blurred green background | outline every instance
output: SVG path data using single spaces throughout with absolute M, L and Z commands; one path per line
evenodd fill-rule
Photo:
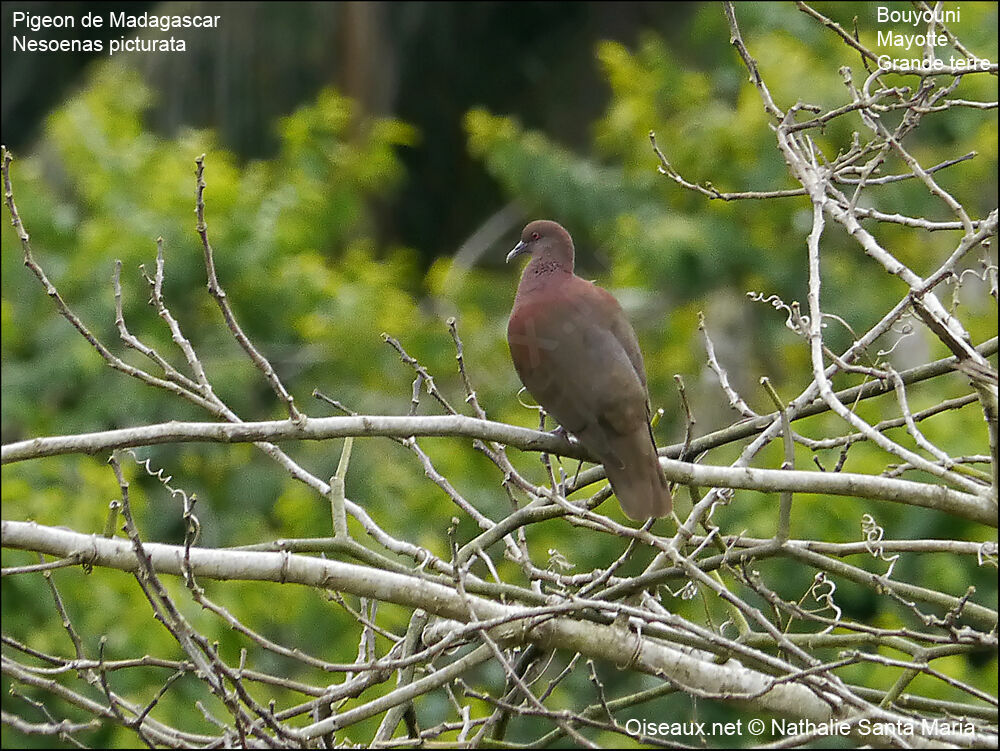
M 579 273 L 614 291 L 636 326 L 645 356 L 653 405 L 667 411 L 656 432 L 660 445 L 681 441 L 685 429 L 673 376 L 685 378 L 699 435 L 737 420 L 708 368 L 696 318 L 701 310 L 731 382 L 758 412 L 771 409 L 757 379 L 767 375 L 787 400 L 810 382 L 807 345 L 784 326 L 784 315 L 746 297 L 747 290 L 805 302 L 805 242 L 811 211 L 806 198 L 748 202 L 708 201 L 657 173 L 649 130 L 681 175 L 728 191 L 793 188 L 754 88 L 731 46 L 722 7 L 714 3 L 598 3 L 144 4 L 152 13 L 221 13 L 222 29 L 189 34 L 186 54 L 115 56 L 13 56 L 4 26 L 3 132 L 16 157 L 12 172 L 17 203 L 38 259 L 65 299 L 97 336 L 128 362 L 144 364 L 117 339 L 110 274 L 121 258 L 125 317 L 131 331 L 180 366 L 169 332 L 151 309 L 139 266 L 153 269 L 157 236 L 166 242 L 166 302 L 202 358 L 217 393 L 245 420 L 282 418 L 281 405 L 231 337 L 208 293 L 194 217 L 194 157 L 206 153 L 207 219 L 219 276 L 242 326 L 310 416 L 332 414 L 309 396 L 315 387 L 361 413 L 406 414 L 413 374 L 379 336 L 386 331 L 431 371 L 454 405 L 464 403 L 446 318 L 456 316 L 470 377 L 490 418 L 535 427 L 536 414 L 520 405 L 504 332 L 519 273 L 502 262 L 526 221 L 542 217 L 560 220 L 577 242 Z M 113 372 L 55 310 L 23 262 L 16 236 L 6 221 L 2 236 L 2 442 L 166 421 L 209 419 L 192 405 Z M 228 546 L 330 534 L 329 506 L 250 447 L 194 444 L 140 450 L 187 491 L 198 493 L 203 545 Z M 780 107 L 802 100 L 830 109 L 849 101 L 837 68 L 850 65 L 859 83 L 866 75 L 856 54 L 789 3 L 740 3 L 736 9 L 744 37 Z M 346 491 L 387 531 L 448 557 L 447 527 L 456 510 L 409 452 L 387 439 L 356 441 Z M 73 456 L 3 467 L 3 517 L 98 532 L 118 488 L 104 458 Z M 203 582 L 210 594 L 269 637 L 331 660 L 353 660 L 357 646 L 354 621 L 313 591 L 269 585 Z M 55 577 L 91 657 L 100 635 L 108 635 L 107 659 L 144 654 L 180 657 L 126 574 L 66 569 Z M 956 109 L 928 115 L 906 144 L 926 167 L 976 150 L 978 156 L 937 176 L 975 218 L 997 206 L 997 112 Z M 796 496 L 791 536 L 834 541 L 860 540 L 860 515 L 872 512 L 891 538 L 989 539 L 989 530 L 931 511 L 855 499 Z M 861 333 L 906 292 L 835 226 L 824 237 L 824 305 Z M 4 630 L 40 649 L 68 654 L 68 641 L 38 576 L 3 579 Z M 421 440 L 438 468 L 480 511 L 497 520 L 510 509 L 497 470 L 462 440 Z M 894 576 L 959 596 L 973 583 L 995 608 L 996 572 L 948 556 L 902 556 Z M 558 521 L 532 527 L 530 541 L 539 561 L 556 548 L 581 572 L 610 563 L 623 549 L 613 537 L 577 540 L 581 533 Z M 161 485 L 128 466 L 138 523 L 148 540 L 182 541 L 181 511 Z M 937 267 L 959 237 L 882 225 L 872 229 L 891 252 L 922 275 Z M 924 432 L 954 455 L 985 452 L 985 429 L 977 405 L 927 421 Z M 725 532 L 769 537 L 775 528 L 776 498 L 740 491 L 714 518 Z M 945 207 L 914 180 L 872 189 L 868 195 L 882 211 L 949 220 Z M 849 617 L 889 628 L 910 616 L 868 589 L 841 581 L 837 601 Z M 997 60 L 997 5 L 963 2 L 958 37 L 976 54 Z M 953 300 L 976 344 L 997 334 L 996 307 L 972 280 Z M 724 720 L 740 716 L 733 708 L 676 696 L 657 701 L 657 716 Z M 766 581 L 793 600 L 806 590 L 814 572 L 777 560 L 758 565 Z M 856 15 L 863 42 L 875 47 L 874 5 L 820 2 L 816 7 L 848 28 Z M 287 446 L 295 460 L 324 479 L 335 470 L 341 442 Z M 897 370 L 948 355 L 938 342 L 918 331 L 892 353 Z M 961 377 L 949 376 L 909 390 L 914 411 L 966 392 Z M 955 658 L 950 675 L 996 691 L 996 658 Z M 815 139 L 832 159 L 863 126 L 857 118 L 839 118 Z M 190 608 L 190 619 L 234 661 L 242 644 L 223 624 Z M 188 715 L 198 683 L 184 678 L 160 702 L 165 717 Z M 888 460 L 862 443 L 850 449 L 845 471 L 880 473 Z M 997 77 L 978 75 L 963 79 L 955 97 L 996 101 Z M 844 678 L 885 690 L 896 677 L 886 668 L 856 666 Z M 116 690 L 144 701 L 155 691 L 136 673 L 118 673 Z M 106 13 L 114 4 L 45 3 L 34 13 Z M 813 438 L 846 432 L 836 419 L 819 416 L 796 427 Z M 96 745 L 129 746 L 132 735 L 110 726 L 87 739 Z M 872 422 L 898 414 L 890 400 L 872 400 L 858 412 Z M 544 475 L 536 456 L 511 452 L 515 464 L 539 483 Z M 672 599 L 675 612 L 705 623 L 706 604 Z M 838 352 L 851 343 L 851 333 L 831 323 L 827 340 Z M 379 617 L 398 631 L 409 614 L 387 606 Z M 568 682 L 554 702 L 572 708 L 581 685 Z M 912 689 L 959 699 L 942 683 L 917 682 Z M 756 466 L 781 466 L 780 444 L 759 456 Z M 640 680 L 601 666 L 609 687 Z M 707 461 L 724 464 L 739 455 L 736 446 L 712 452 Z M 426 718 L 424 726 L 451 716 L 443 699 Z M 532 721 L 512 725 L 511 739 L 532 738 Z M 24 553 L 3 551 L 4 566 L 34 562 Z M 4 746 L 42 743 L 4 730 Z M 302 671 L 264 656 L 258 669 Z M 496 559 L 503 575 L 520 583 L 518 568 Z M 456 533 L 461 543 L 477 533 L 465 518 Z M 325 684 L 331 679 L 304 671 L 291 677 Z M 727 617 L 714 601 L 707 606 L 717 624 Z M 857 558 L 851 562 L 881 572 L 885 565 Z M 812 466 L 811 453 L 799 449 L 798 467 Z M 639 571 L 649 557 L 633 560 L 623 573 Z M 419 413 L 440 413 L 426 395 Z M 838 389 L 860 382 L 857 376 L 840 376 Z M 839 451 L 817 456 L 829 468 Z M 893 157 L 883 172 L 905 171 Z M 4 4 L 4 24 L 19 4 Z

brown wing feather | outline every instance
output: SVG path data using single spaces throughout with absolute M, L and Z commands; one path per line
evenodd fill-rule
M 515 368 L 531 395 L 568 431 L 604 464 L 610 481 L 626 514 L 636 520 L 665 515 L 670 511 L 670 494 L 656 455 L 649 424 L 649 412 L 645 373 L 637 339 L 617 301 L 606 291 L 576 276 L 561 277 L 557 283 L 525 300 L 519 297 L 508 324 L 508 339 Z

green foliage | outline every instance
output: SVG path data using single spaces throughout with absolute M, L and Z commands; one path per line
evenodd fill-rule
M 689 181 L 714 184 L 721 191 L 776 190 L 796 187 L 777 148 L 758 94 L 737 63 L 696 66 L 653 33 L 645 33 L 634 51 L 617 42 L 601 42 L 595 53 L 612 92 L 605 113 L 594 123 L 592 153 L 575 154 L 540 132 L 526 131 L 513 119 L 474 109 L 465 118 L 470 150 L 530 216 L 548 216 L 564 223 L 577 239 L 579 265 L 616 291 L 636 321 L 651 375 L 653 396 L 672 390 L 671 375 L 697 373 L 703 358 L 692 336 L 693 312 L 706 310 L 708 330 L 717 336 L 737 320 L 740 339 L 753 342 L 744 359 L 726 360 L 726 347 L 717 346 L 737 388 L 759 410 L 770 408 L 755 380 L 766 374 L 789 394 L 808 381 L 808 354 L 803 342 L 784 326 L 784 315 L 743 297 L 748 290 L 778 295 L 787 302 L 806 299 L 805 239 L 811 214 L 806 197 L 764 201 L 713 202 L 655 172 L 658 163 L 648 142 L 651 129 L 672 166 Z M 830 109 L 850 101 L 836 66 L 847 65 L 858 83 L 869 74 L 833 33 L 780 5 L 759 4 L 740 7 L 740 23 L 760 58 L 760 70 L 779 106 L 786 107 L 801 99 Z M 970 113 L 954 110 L 940 119 L 930 115 L 910 146 L 923 164 L 934 164 L 972 150 L 981 156 L 969 164 L 973 179 L 962 168 L 939 178 L 962 204 L 986 212 L 995 202 L 996 118 L 972 118 L 977 127 L 953 128 Z M 824 242 L 824 297 L 826 309 L 843 317 L 859 333 L 877 321 L 901 291 L 899 283 L 859 252 L 855 242 L 829 223 Z M 954 245 L 955 233 L 926 233 L 889 225 L 878 227 L 880 237 L 898 258 L 924 274 Z M 878 188 L 881 210 L 942 219 L 941 202 L 915 179 Z M 831 159 L 850 146 L 853 129 L 867 133 L 859 119 L 838 118 L 817 138 Z M 695 43 L 729 36 L 723 15 L 714 6 L 700 8 L 692 25 Z M 996 334 L 995 311 L 973 303 L 960 311 L 976 342 Z M 987 76 L 959 84 L 954 96 L 991 98 Z M 869 14 L 868 6 L 839 3 L 827 10 L 849 28 L 850 13 Z M 830 338 L 839 347 L 848 346 L 854 335 L 839 324 L 830 323 Z M 908 171 L 901 159 L 891 154 L 880 175 Z M 975 20 L 962 30 L 974 30 L 975 42 L 994 45 Z M 987 23 L 992 10 L 979 5 L 972 13 Z M 930 340 L 934 358 L 948 355 L 937 342 Z M 961 419 L 971 427 L 978 418 L 970 408 Z M 808 92 L 802 90 L 804 71 L 810 71 Z M 588 249 L 598 247 L 597 263 Z
M 745 298 L 747 290 L 779 295 L 786 302 L 806 299 L 805 240 L 812 214 L 805 197 L 765 201 L 713 202 L 655 172 L 658 163 L 648 140 L 651 129 L 672 166 L 686 179 L 727 191 L 796 189 L 773 139 L 759 96 L 735 60 L 694 65 L 651 32 L 632 50 L 617 42 L 601 42 L 595 53 L 612 92 L 607 109 L 593 124 L 591 151 L 575 154 L 543 133 L 525 130 L 515 119 L 476 109 L 465 117 L 470 151 L 532 218 L 552 217 L 569 228 L 577 242 L 579 266 L 613 288 L 635 321 L 650 374 L 652 402 L 667 407 L 667 440 L 679 440 L 681 428 L 671 375 L 679 372 L 687 381 L 699 433 L 733 419 L 711 405 L 723 399 L 715 386 L 697 382 L 705 357 L 696 330 L 696 311 L 703 310 L 719 356 L 740 393 L 760 412 L 772 409 L 756 380 L 769 375 L 784 399 L 797 395 L 811 379 L 806 343 L 784 327 L 785 314 Z M 760 63 L 761 72 L 780 108 L 801 100 L 830 109 L 851 101 L 836 68 L 847 65 L 859 85 L 869 74 L 834 34 L 777 4 L 740 4 L 740 24 Z M 996 200 L 996 119 L 954 109 L 941 118 L 930 115 L 906 145 L 927 166 L 974 150 L 979 157 L 937 177 L 977 217 L 992 209 Z M 903 291 L 899 283 L 861 253 L 852 239 L 830 223 L 823 241 L 824 308 L 843 317 L 855 333 L 867 330 Z M 850 499 L 796 496 L 791 536 L 815 539 L 858 539 L 861 508 Z M 925 275 L 953 249 L 957 233 L 929 233 L 880 224 L 877 235 L 896 257 Z M 885 504 L 869 509 L 892 537 L 977 539 L 974 525 Z M 990 573 L 941 556 L 933 574 L 921 559 L 902 560 L 897 571 L 907 581 L 929 581 L 958 596 L 970 582 L 994 592 Z M 981 451 L 985 440 L 981 413 L 976 405 L 927 421 L 926 432 L 957 453 Z M 910 180 L 873 190 L 881 210 L 940 220 L 951 218 L 921 182 Z M 765 538 L 773 534 L 777 499 L 737 493 L 738 500 L 714 517 L 722 526 Z M 868 589 L 846 583 L 840 591 L 846 612 L 896 628 L 904 623 L 895 609 L 873 613 L 885 607 Z M 976 343 L 996 335 L 996 308 L 967 290 L 953 298 Z M 996 8 L 981 4 L 964 17 L 963 31 L 972 30 L 980 54 L 994 59 L 997 41 L 982 30 L 994 28 Z M 816 139 L 831 159 L 850 147 L 853 130 L 870 135 L 857 117 L 837 119 Z M 784 583 L 782 594 L 793 599 L 809 588 L 809 572 L 776 560 L 764 565 L 767 575 Z M 705 5 L 693 23 L 694 42 L 729 37 L 722 12 Z M 910 388 L 911 407 L 917 411 L 963 389 L 958 379 Z M 844 471 L 878 473 L 885 464 L 884 453 L 864 442 L 851 448 Z M 995 100 L 995 79 L 962 80 L 953 96 Z M 827 415 L 800 424 L 803 434 L 820 437 L 844 431 L 840 419 Z M 870 6 L 840 3 L 824 9 L 849 29 L 851 12 L 870 14 Z M 949 353 L 933 337 L 925 336 L 910 356 L 946 357 Z M 890 403 L 860 405 L 858 413 L 873 423 L 893 416 Z M 855 334 L 831 320 L 827 337 L 839 350 L 849 345 Z M 760 466 L 780 466 L 782 446 L 773 443 L 759 458 Z M 906 165 L 892 153 L 879 174 L 907 173 Z M 870 677 L 881 670 L 871 665 L 857 668 L 857 677 L 868 685 L 886 685 Z M 817 454 L 827 468 L 836 465 L 839 449 Z M 810 466 L 812 453 L 797 449 L 797 467 Z M 939 685 L 924 687 L 939 697 L 958 698 Z M 853 386 L 859 378 L 841 375 L 837 387 Z M 678 611 L 698 620 L 697 611 L 677 602 Z M 889 434 L 905 445 L 913 445 L 901 429 Z M 728 460 L 725 451 L 712 453 L 714 464 Z M 854 561 L 870 570 L 881 571 L 884 565 Z
M 280 148 L 274 159 L 243 164 L 220 147 L 211 131 L 186 131 L 168 139 L 151 134 L 143 120 L 153 95 L 135 72 L 117 64 L 97 67 L 89 84 L 51 116 L 35 154 L 18 158 L 13 169 L 18 206 L 39 260 L 70 306 L 104 343 L 130 363 L 144 362 L 117 340 L 111 278 L 114 259 L 121 259 L 124 314 L 131 331 L 182 368 L 183 361 L 148 301 L 139 265 L 153 273 L 157 236 L 166 244 L 165 301 L 197 350 L 217 391 L 244 420 L 283 417 L 275 396 L 233 340 L 205 286 L 202 250 L 195 230 L 193 158 L 206 153 L 206 217 L 220 280 L 243 328 L 311 416 L 328 412 L 308 397 L 314 386 L 362 413 L 403 414 L 409 407 L 412 374 L 379 336 L 388 331 L 426 366 L 457 409 L 466 406 L 442 309 L 456 313 L 477 397 L 492 417 L 534 427 L 538 417 L 516 401 L 517 383 L 504 343 L 504 328 L 516 281 L 513 270 L 472 269 L 455 282 L 450 259 L 440 258 L 422 275 L 412 249 L 380 245 L 373 207 L 405 179 L 398 152 L 418 142 L 413 128 L 397 120 L 359 118 L 351 101 L 329 90 L 279 123 Z M 684 376 L 700 434 L 735 419 L 706 370 L 697 323 L 700 310 L 734 384 L 759 412 L 771 409 L 756 380 L 767 374 L 785 399 L 797 394 L 811 379 L 805 343 L 784 326 L 784 314 L 745 298 L 748 289 L 804 301 L 807 199 L 728 203 L 707 200 L 658 174 L 647 134 L 652 129 L 671 164 L 689 181 L 712 180 L 721 191 L 793 188 L 758 99 L 736 60 L 684 56 L 652 33 L 632 50 L 617 42 L 600 43 L 595 56 L 611 91 L 606 111 L 592 124 L 592 149 L 579 154 L 507 117 L 476 108 L 465 117 L 469 150 L 531 217 L 549 216 L 565 224 L 577 240 L 581 270 L 615 291 L 635 322 L 649 371 L 652 401 L 668 411 L 657 437 L 660 444 L 682 440 L 684 425 L 672 375 Z M 110 370 L 54 308 L 22 264 L 17 238 L 8 226 L 2 232 L 3 441 L 207 416 L 195 407 Z M 289 479 L 251 446 L 190 445 L 139 450 L 198 500 L 203 544 L 222 546 L 330 534 L 329 504 Z M 836 66 L 851 65 L 856 82 L 866 74 L 833 35 L 776 4 L 741 4 L 741 22 L 780 107 L 805 96 L 826 107 L 846 100 Z M 386 440 L 356 441 L 346 491 L 389 532 L 448 557 L 443 530 L 454 512 L 408 451 Z M 102 458 L 72 457 L 3 467 L 4 516 L 98 532 L 118 489 Z M 293 587 L 213 584 L 208 595 L 250 614 L 248 625 L 333 660 L 353 660 L 356 642 L 326 637 L 354 625 L 314 592 Z M 82 634 L 109 634 L 108 658 L 172 649 L 125 573 L 76 571 L 60 582 L 69 611 Z M 996 120 L 965 113 L 927 121 L 913 152 L 928 165 L 975 149 L 980 157 L 940 177 L 971 211 L 995 203 Z M 796 497 L 791 536 L 835 540 L 860 540 L 859 515 L 870 510 L 894 537 L 972 537 L 973 525 L 903 507 L 840 498 Z M 855 331 L 865 331 L 903 290 L 833 228 L 824 239 L 824 297 Z M 441 439 L 422 443 L 441 472 L 484 513 L 496 519 L 510 507 L 496 471 L 466 445 Z M 138 523 L 152 540 L 183 540 L 179 506 L 159 481 L 127 465 Z M 65 651 L 65 638 L 36 589 L 15 576 L 4 585 L 3 614 L 15 632 L 48 621 L 38 648 Z M 532 546 L 558 548 L 578 571 L 606 565 L 623 551 L 610 535 L 581 546 L 568 539 L 579 531 L 555 520 L 533 529 Z M 777 515 L 776 498 L 739 492 L 714 520 L 749 535 L 771 536 Z M 903 556 L 898 570 L 907 581 L 932 580 L 955 596 L 990 576 L 943 560 Z M 982 443 L 982 416 L 972 406 L 926 422 L 928 437 L 973 454 Z M 924 273 L 955 237 L 880 227 L 895 255 Z M 881 189 L 885 210 L 940 218 L 939 206 L 915 180 Z M 328 442 L 288 448 L 293 457 L 321 477 L 333 474 L 341 445 Z M 855 613 L 884 608 L 867 620 L 889 628 L 903 625 L 898 610 L 866 599 L 869 589 L 844 587 L 844 605 Z M 698 9 L 691 30 L 693 48 L 729 37 L 717 7 Z M 768 563 L 792 600 L 808 589 L 812 572 L 781 560 Z M 198 627 L 237 663 L 237 639 L 221 623 L 191 608 Z M 958 299 L 976 342 L 996 333 L 995 311 Z M 850 450 L 846 471 L 878 472 L 886 458 L 862 443 Z M 851 142 L 848 126 L 836 121 L 821 139 L 831 157 Z M 809 435 L 826 436 L 843 426 L 828 414 L 795 426 Z M 673 599 L 674 612 L 704 623 L 704 602 Z M 941 400 L 937 384 L 911 390 L 914 410 Z M 511 452 L 514 463 L 537 481 L 544 477 L 535 456 Z M 984 76 L 964 80 L 954 95 L 983 98 Z M 184 691 L 168 692 L 165 712 L 191 714 Z M 781 466 L 781 445 L 772 445 L 760 458 L 761 466 Z M 954 673 L 975 684 L 997 664 Z M 865 403 L 858 413 L 877 422 L 885 406 Z M 846 345 L 852 334 L 831 322 L 832 339 Z M 989 23 L 990 10 L 968 5 L 962 11 Z M 518 580 L 515 564 L 497 559 L 502 576 Z M 464 542 L 479 531 L 466 519 L 456 534 Z M 877 667 L 863 665 L 855 674 L 870 685 Z M 719 624 L 729 616 L 715 602 L 708 613 Z M 649 561 L 634 559 L 620 573 L 635 574 Z M 24 557 L 4 551 L 4 565 L 25 563 Z M 837 462 L 837 450 L 818 456 L 828 468 Z M 439 412 L 425 394 L 419 413 Z M 932 357 L 945 356 L 938 344 L 923 342 Z M 926 693 L 956 698 L 938 683 Z M 711 457 L 718 464 L 736 457 L 722 450 Z M 800 449 L 797 466 L 808 466 L 813 457 Z M 133 740 L 115 733 L 107 745 Z M 892 158 L 883 172 L 903 171 Z M 858 563 L 880 573 L 881 562 Z M 850 374 L 837 387 L 860 382 Z
M 31 234 L 35 255 L 68 304 L 100 340 L 128 362 L 147 367 L 148 363 L 122 347 L 114 326 L 113 262 L 121 258 L 124 317 L 131 331 L 187 371 L 167 329 L 146 303 L 149 293 L 138 267 L 154 273 L 157 236 L 165 239 L 165 301 L 199 354 L 217 391 L 245 420 L 280 416 L 271 391 L 232 339 L 205 288 L 203 254 L 194 227 L 194 158 L 206 152 L 206 216 L 218 274 L 242 326 L 310 412 L 325 411 L 306 402 L 315 386 L 364 411 L 396 411 L 405 401 L 405 371 L 397 381 L 383 375 L 401 367 L 379 338 L 381 330 L 424 330 L 433 324 L 419 312 L 414 294 L 421 284 L 412 253 L 404 248 L 379 248 L 372 239 L 371 201 L 388 195 L 403 177 L 397 150 L 415 141 L 413 129 L 396 120 L 358 118 L 350 101 L 330 90 L 280 122 L 281 149 L 273 160 L 242 165 L 220 148 L 210 132 L 187 131 L 170 140 L 152 135 L 142 120 L 153 95 L 135 72 L 119 65 L 100 66 L 89 85 L 51 116 L 36 156 L 18 155 L 13 171 L 18 207 Z M 110 370 L 53 306 L 34 278 L 23 268 L 18 240 L 9 226 L 3 231 L 3 441 L 29 436 L 84 431 L 176 419 L 211 419 L 191 405 Z M 140 450 L 180 488 L 198 495 L 204 545 L 234 545 L 285 536 L 329 534 L 329 506 L 323 499 L 309 497 L 250 446 L 202 446 Z M 103 529 L 108 500 L 121 494 L 103 459 L 69 458 L 3 468 L 4 516 L 93 531 Z M 151 614 L 127 575 L 104 571 L 88 579 L 79 573 L 60 582 L 70 616 L 81 634 L 113 633 L 106 654 L 164 653 L 164 630 L 147 627 Z M 134 514 L 148 538 L 178 543 L 183 537 L 179 506 L 163 485 L 126 460 Z M 300 589 L 243 587 L 266 593 L 253 624 L 268 633 L 269 612 L 330 618 L 329 607 L 314 593 Z M 45 606 L 37 595 L 4 586 L 4 620 L 17 630 L 15 621 Z M 313 446 L 300 450 L 300 458 L 321 467 L 337 454 L 332 446 Z M 371 488 L 361 481 L 364 456 L 351 479 L 352 497 L 382 493 L 375 471 Z M 207 617 L 197 625 L 224 644 L 236 642 L 221 624 Z M 191 709 L 182 689 L 165 698 L 162 710 L 177 714 Z M 61 652 L 63 636 L 56 629 L 37 646 Z M 350 661 L 352 647 L 345 642 L 326 657 Z M 378 446 L 373 446 L 372 469 L 380 460 Z M 412 472 L 407 485 L 418 485 L 419 472 Z M 86 643 L 87 653 L 96 656 L 96 643 Z M 4 551 L 4 562 L 23 557 Z

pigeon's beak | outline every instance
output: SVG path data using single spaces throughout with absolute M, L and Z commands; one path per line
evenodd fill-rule
M 506 258 L 506 263 L 510 263 L 513 259 L 522 254 L 528 252 L 528 245 L 524 241 L 520 241 L 508 254 Z

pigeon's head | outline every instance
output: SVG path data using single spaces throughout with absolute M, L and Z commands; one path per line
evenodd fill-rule
M 552 263 L 572 272 L 574 263 L 574 247 L 572 239 L 567 231 L 558 223 L 548 220 L 537 220 L 528 224 L 522 231 L 520 241 L 508 254 L 506 259 L 508 263 L 520 255 L 529 254 L 534 258 Z

